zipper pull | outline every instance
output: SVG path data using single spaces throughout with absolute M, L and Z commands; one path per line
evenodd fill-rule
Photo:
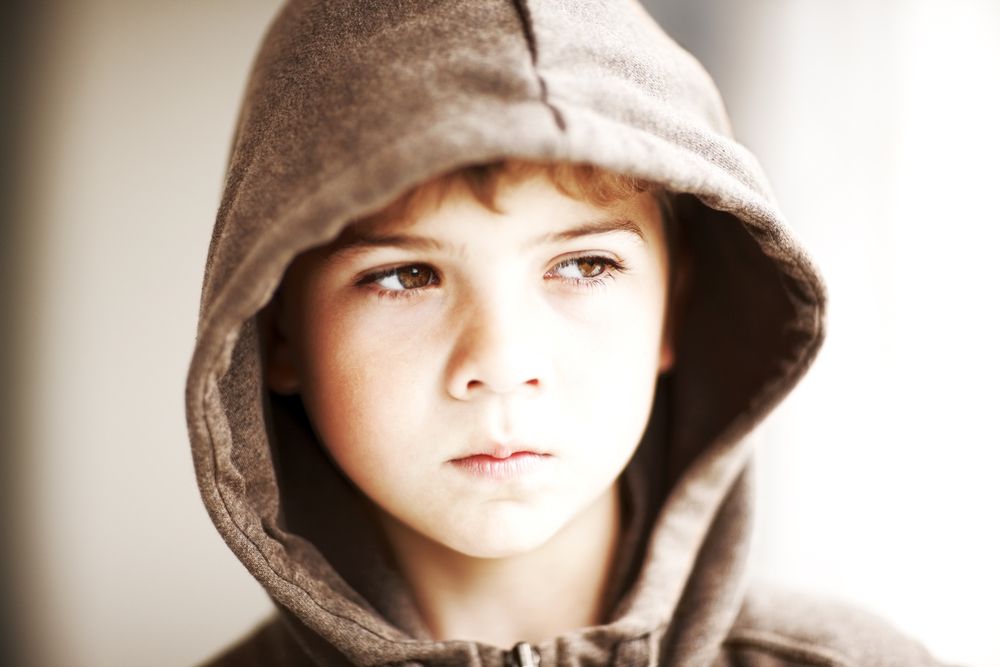
M 540 653 L 528 643 L 524 642 L 518 642 L 510 651 L 505 653 L 505 663 L 506 667 L 539 667 L 540 663 Z

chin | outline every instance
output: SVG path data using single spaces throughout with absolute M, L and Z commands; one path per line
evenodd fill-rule
M 479 518 L 471 525 L 466 525 L 463 529 L 430 536 L 432 538 L 457 552 L 470 557 L 491 559 L 512 557 L 531 552 L 542 547 L 564 526 L 566 522 L 542 517 L 540 510 L 530 511 L 518 511 L 498 513 Z
M 522 536 L 512 536 L 498 540 L 489 538 L 480 540 L 466 539 L 447 544 L 453 550 L 470 558 L 493 559 L 498 559 L 514 557 L 534 551 L 544 545 L 552 535 L 532 540 L 527 540 Z

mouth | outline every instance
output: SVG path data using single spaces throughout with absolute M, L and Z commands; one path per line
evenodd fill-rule
M 472 476 L 492 480 L 508 480 L 523 477 L 533 473 L 546 465 L 548 460 L 552 458 L 550 454 L 532 450 L 498 446 L 486 452 L 478 453 L 449 460 L 449 464 Z

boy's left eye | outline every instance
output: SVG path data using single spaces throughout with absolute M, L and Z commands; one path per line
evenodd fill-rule
M 601 276 L 623 268 L 621 264 L 607 257 L 595 256 L 588 256 L 569 259 L 559 263 L 546 275 L 572 281 L 578 281 L 597 278 Z

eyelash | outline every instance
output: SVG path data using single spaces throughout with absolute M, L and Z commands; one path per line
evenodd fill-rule
M 590 278 L 585 277 L 575 278 L 548 278 L 561 280 L 572 285 L 590 289 L 600 288 L 606 285 L 606 280 L 613 280 L 628 270 L 624 262 L 600 255 L 585 255 L 564 260 L 555 265 L 545 276 L 560 268 L 572 265 L 573 263 L 584 262 L 603 264 L 605 268 L 598 276 Z
M 561 261 L 546 272 L 546 280 L 560 280 L 573 286 L 588 289 L 596 289 L 605 286 L 608 279 L 615 280 L 619 275 L 627 272 L 628 268 L 624 262 L 600 255 L 584 255 Z M 418 263 L 400 265 L 364 275 L 355 284 L 359 287 L 366 287 L 409 267 L 421 266 L 429 268 L 434 273 L 431 284 L 423 287 L 399 290 L 375 289 L 375 295 L 380 299 L 385 298 L 389 299 L 410 298 L 418 296 L 427 290 L 440 284 L 440 278 L 435 270 L 429 265 Z M 566 267 L 579 262 L 589 262 L 604 265 L 604 269 L 598 276 L 591 278 L 584 277 L 578 278 L 548 278 L 549 274 L 561 268 Z

